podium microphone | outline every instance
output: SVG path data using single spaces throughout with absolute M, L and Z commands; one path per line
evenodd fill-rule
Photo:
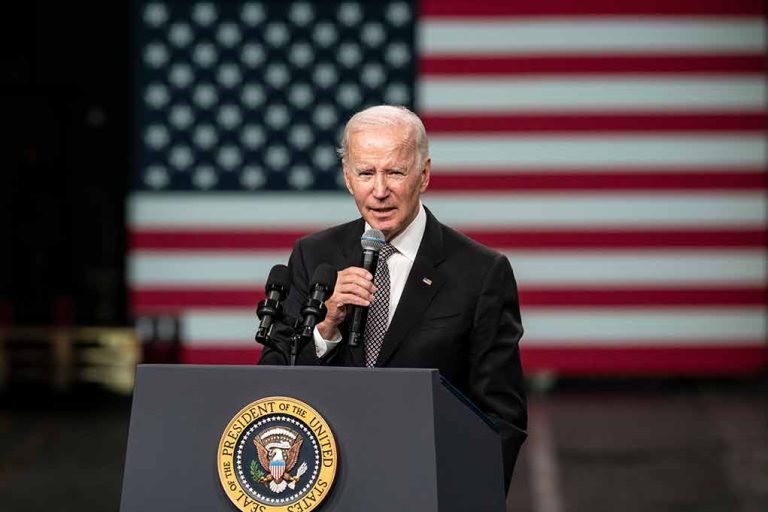
M 380 230 L 371 229 L 366 231 L 361 238 L 361 245 L 363 250 L 362 267 L 373 275 L 375 275 L 380 250 L 386 242 L 384 235 Z M 364 334 L 368 311 L 368 307 L 354 306 L 350 326 L 348 342 L 349 346 L 359 346 Z
M 327 309 L 324 303 L 333 293 L 335 287 L 337 276 L 337 272 L 335 268 L 329 264 L 325 263 L 317 267 L 314 272 L 312 277 L 310 289 L 310 296 L 301 311 L 302 323 L 300 329 L 300 337 L 307 339 L 312 337 L 315 325 L 323 320 L 327 312 Z
M 255 340 L 265 345 L 272 345 L 272 341 L 270 337 L 274 320 L 278 319 L 282 314 L 282 302 L 287 296 L 290 286 L 290 274 L 286 265 L 275 265 L 270 271 L 265 288 L 267 297 L 258 304 L 257 311 L 257 315 L 260 320 L 260 324 L 255 336 Z

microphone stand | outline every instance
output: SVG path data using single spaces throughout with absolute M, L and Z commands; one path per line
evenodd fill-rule
M 306 339 L 300 334 L 300 327 L 302 323 L 301 318 L 297 318 L 295 322 L 294 327 L 294 332 L 290 339 L 290 345 L 289 366 L 295 366 L 297 357 L 299 343 Z
M 324 303 L 323 299 L 328 289 L 323 287 L 323 295 L 317 297 L 313 294 L 307 301 L 301 312 L 302 316 L 296 320 L 294 327 L 294 333 L 291 337 L 290 342 L 290 353 L 289 366 L 295 366 L 298 350 L 299 343 L 302 342 L 302 346 L 312 340 L 315 326 L 324 320 L 327 313 L 327 309 Z

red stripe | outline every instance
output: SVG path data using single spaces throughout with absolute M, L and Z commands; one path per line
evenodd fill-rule
M 537 347 L 521 347 L 521 355 L 525 372 L 532 373 L 546 371 L 565 376 L 608 375 L 696 375 L 701 376 L 754 374 L 765 370 L 768 365 L 768 350 L 765 345 L 749 346 L 733 346 L 725 342 L 720 346 L 710 346 L 646 347 L 639 341 L 636 346 L 608 347 L 577 347 L 564 343 L 557 346 Z
M 764 248 L 768 243 L 768 236 L 764 228 L 712 228 L 697 229 L 658 229 L 654 230 L 634 229 L 596 229 L 592 230 L 519 228 L 498 230 L 463 230 L 467 235 L 483 244 L 500 249 L 546 250 L 557 249 L 650 249 L 667 248 L 684 249 L 707 248 Z M 295 239 L 305 235 L 307 231 L 293 232 L 276 232 L 264 230 L 244 231 L 217 230 L 213 231 L 177 231 L 160 229 L 135 231 L 130 234 L 131 251 L 217 251 L 228 252 L 240 250 L 290 250 Z
M 450 133 L 528 133 L 630 132 L 748 132 L 768 130 L 768 115 L 764 112 L 714 113 L 655 113 L 649 114 L 627 113 L 615 113 L 605 114 L 599 113 L 580 112 L 568 113 L 485 114 L 481 116 L 471 115 L 453 115 L 437 113 L 432 113 L 421 116 L 428 131 L 433 134 Z
M 182 346 L 180 353 L 180 363 L 187 364 L 213 364 L 236 365 L 255 365 L 258 361 L 261 355 L 261 347 L 254 342 L 254 347 L 247 347 L 235 346 L 233 347 L 221 346 L 210 347 Z
M 765 346 L 733 346 L 725 342 L 720 346 L 694 346 L 648 347 L 644 345 L 615 347 L 576 347 L 566 344 L 556 346 L 538 347 L 523 346 L 521 350 L 523 365 L 528 374 L 544 371 L 555 372 L 564 376 L 616 375 L 697 375 L 702 376 L 751 374 L 764 371 L 768 365 L 768 351 Z M 252 347 L 183 347 L 181 351 L 181 362 L 189 364 L 256 364 L 262 351 L 256 345 Z
M 768 304 L 768 288 L 759 286 L 732 286 L 708 287 L 702 286 L 654 287 L 646 286 L 634 287 L 630 285 L 619 287 L 570 287 L 566 289 L 539 288 L 522 286 L 520 290 L 521 305 L 525 307 L 643 307 L 709 306 L 726 307 L 761 306 Z M 232 289 L 183 287 L 173 288 L 150 288 L 132 289 L 130 298 L 134 315 L 169 313 L 176 313 L 190 308 L 205 309 L 255 309 L 257 304 L 264 296 L 263 289 L 251 288 Z
M 521 285 L 520 292 L 520 302 L 522 307 L 627 307 L 650 306 L 667 307 L 686 306 L 760 306 L 768 304 L 768 288 L 762 287 L 678 287 L 603 288 L 597 289 L 593 287 L 583 288 L 575 287 L 567 289 L 532 289 Z
M 666 230 L 605 230 L 583 231 L 560 230 L 538 231 L 514 230 L 471 232 L 466 234 L 484 245 L 501 249 L 549 250 L 554 249 L 656 249 L 731 248 L 764 248 L 768 243 L 768 235 L 764 228 L 740 230 L 736 229 Z
M 129 232 L 130 246 L 133 250 L 220 250 L 224 251 L 249 250 L 290 249 L 297 239 L 309 234 L 309 230 L 301 231 L 294 231 L 286 230 L 274 231 L 262 230 L 244 231 L 226 230 L 222 229 L 213 231 L 182 231 L 170 229 L 154 229 Z
M 203 309 L 221 309 L 234 308 L 239 309 L 248 308 L 254 310 L 254 319 L 257 304 L 265 297 L 263 287 L 230 289 L 190 287 L 147 287 L 130 291 L 130 301 L 134 315 L 158 313 L 173 313 L 192 308 Z
M 765 13 L 764 3 L 759 0 L 671 0 L 659 1 L 637 0 L 541 0 L 534 2 L 518 2 L 507 0 L 478 0 L 474 1 L 458 0 L 421 0 L 420 5 L 420 15 L 430 17 L 455 17 L 540 16 L 589 16 L 612 15 L 687 16 L 708 16 L 712 15 L 729 16 L 761 15 Z
M 530 56 L 485 56 L 443 55 L 422 57 L 419 61 L 419 74 L 432 77 L 473 75 L 480 76 L 543 74 L 565 75 L 570 74 L 675 74 L 721 73 L 736 74 L 763 74 L 767 68 L 765 54 L 717 55 L 664 55 L 652 56 L 645 55 L 608 55 L 604 56 L 582 55 L 554 56 L 550 55 Z
M 453 170 L 449 173 L 441 173 L 438 165 L 430 179 L 430 192 L 494 192 L 505 191 L 528 192 L 553 191 L 586 191 L 635 192 L 643 190 L 656 191 L 703 191 L 720 190 L 725 191 L 768 190 L 768 175 L 762 170 L 746 171 L 704 172 L 699 171 L 683 172 L 678 171 L 662 172 L 619 172 L 603 173 L 586 171 L 582 173 L 578 172 L 519 172 L 515 171 L 499 172 L 478 172 Z

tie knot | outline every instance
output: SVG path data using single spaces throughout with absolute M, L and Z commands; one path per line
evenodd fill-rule
M 381 247 L 379 254 L 379 259 L 382 261 L 387 261 L 390 256 L 398 252 L 396 248 L 388 242 Z

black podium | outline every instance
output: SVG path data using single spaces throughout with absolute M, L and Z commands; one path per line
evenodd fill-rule
M 441 378 L 437 370 L 298 367 L 140 365 L 138 369 L 130 425 L 121 504 L 121 512 L 189 511 L 230 512 L 238 510 L 222 489 L 217 466 L 220 438 L 234 416 L 245 406 L 264 397 L 283 396 L 303 401 L 323 416 L 332 430 L 338 447 L 338 468 L 333 486 L 319 510 L 339 512 L 413 511 L 428 512 L 477 511 L 492 512 L 505 510 L 500 437 L 491 424 L 473 405 Z

